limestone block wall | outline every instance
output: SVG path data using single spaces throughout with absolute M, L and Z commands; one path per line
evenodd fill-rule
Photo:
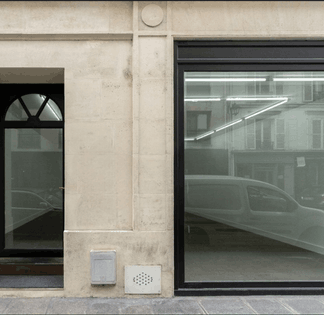
M 320 2 L 298 1 L 257 2 L 253 1 L 239 2 L 216 1 L 196 2 L 174 1 L 61 1 L 49 2 L 45 1 L 11 2 L 0 1 L 0 83 L 65 83 L 65 206 L 64 257 L 64 289 L 0 289 L 0 296 L 71 296 L 124 297 L 124 267 L 128 265 L 162 265 L 162 291 L 160 296 L 172 296 L 174 279 L 173 233 L 173 41 L 179 39 L 302 39 L 322 39 L 324 35 L 324 4 Z M 117 285 L 90 286 L 90 250 L 117 250 Z M 52 71 L 60 73 L 59 79 L 47 74 Z

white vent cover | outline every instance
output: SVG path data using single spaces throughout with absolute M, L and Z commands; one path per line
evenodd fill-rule
M 125 266 L 125 294 L 161 294 L 161 266 Z

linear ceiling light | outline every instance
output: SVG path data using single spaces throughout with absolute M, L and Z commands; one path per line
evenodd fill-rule
M 286 99 L 282 101 L 266 108 L 262 110 L 256 112 L 252 114 L 245 117 L 243 118 L 246 120 L 262 113 L 274 108 L 283 104 L 287 102 L 288 100 L 288 98 L 284 98 Z
M 55 118 L 59 121 L 61 121 L 61 119 L 58 115 L 54 109 L 50 104 L 49 102 L 51 101 L 50 98 L 47 102 L 47 105 L 46 103 L 45 107 L 48 106 L 48 107 L 53 114 L 54 114 Z M 47 98 L 43 95 L 40 95 L 40 97 L 44 100 Z
M 219 101 L 222 99 L 218 98 L 198 98 L 194 99 L 183 99 L 187 102 L 191 102 L 206 101 Z
M 279 100 L 283 100 L 288 99 L 285 97 L 281 97 L 265 98 L 253 98 L 245 97 L 247 98 L 241 97 L 236 98 L 234 97 L 229 97 L 231 98 L 226 98 L 226 101 L 270 101 L 275 100 L 273 101 Z
M 185 81 L 190 82 L 234 82 L 257 81 L 266 81 L 266 78 L 186 78 Z
M 54 115 L 59 122 L 61 120 L 52 107 L 48 102 L 47 104 L 48 106 L 51 111 Z
M 213 130 L 211 131 L 206 133 L 199 136 L 194 139 L 199 140 L 213 134 L 214 132 L 215 134 L 215 130 Z
M 273 78 L 273 81 L 324 81 L 324 78 L 298 78 L 291 77 L 287 78 Z
M 215 132 L 217 132 L 232 126 L 238 124 L 236 123 L 240 123 L 243 119 L 238 119 L 240 120 L 237 120 L 228 124 L 225 125 L 221 127 L 216 129 Z
M 257 111 L 254 113 L 237 120 L 224 125 L 224 126 L 215 129 L 211 131 L 194 138 L 195 139 L 189 138 L 184 140 L 186 141 L 190 141 L 199 140 L 215 133 L 228 128 L 237 124 L 243 121 L 253 117 L 267 111 L 283 104 L 287 102 L 289 98 L 285 97 L 281 97 L 283 98 L 263 98 L 259 99 L 255 98 L 239 98 L 239 100 L 280 100 L 280 102 L 274 104 L 268 107 L 261 110 Z M 230 98 L 226 100 L 236 100 L 238 99 L 232 98 L 233 99 Z
M 240 119 L 235 121 L 234 121 L 219 128 L 217 128 L 213 130 L 199 136 L 193 139 L 194 140 L 199 140 L 215 133 L 222 130 L 232 126 L 236 124 L 241 122 L 244 119 Z M 187 141 L 192 141 L 192 139 L 184 139 Z

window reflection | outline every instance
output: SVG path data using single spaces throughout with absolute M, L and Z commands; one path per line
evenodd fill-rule
M 63 228 L 63 192 L 58 188 L 63 186 L 63 180 L 62 176 L 63 172 L 62 149 L 60 146 L 62 135 L 61 129 L 43 129 L 33 128 L 9 129 L 5 129 L 5 161 L 6 165 L 5 174 L 5 249 L 62 249 L 63 243 L 62 226 Z
M 320 271 L 313 261 L 323 262 L 320 266 L 324 268 L 324 182 L 324 73 L 318 72 L 199 72 L 189 72 L 185 74 L 184 116 L 185 154 L 185 215 L 186 233 L 185 253 L 186 281 L 249 280 L 308 280 L 312 277 L 318 281 Z M 274 275 L 264 274 L 265 266 L 261 263 L 265 256 L 257 258 L 256 268 L 260 271 L 259 276 L 246 273 L 221 263 L 216 267 L 225 269 L 224 273 L 215 272 L 215 266 L 210 262 L 223 256 L 218 256 L 220 249 L 230 252 L 237 248 L 239 242 L 244 253 L 253 252 L 267 243 L 268 254 L 275 251 L 281 252 L 270 257 L 282 267 L 279 279 Z M 288 259 L 291 252 L 298 252 L 301 256 L 310 260 L 307 271 L 302 274 L 291 274 L 292 264 L 299 264 Z M 199 240 L 203 234 L 199 249 L 193 239 Z M 227 237 L 221 238 L 225 230 Z M 241 259 L 239 255 L 233 259 Z

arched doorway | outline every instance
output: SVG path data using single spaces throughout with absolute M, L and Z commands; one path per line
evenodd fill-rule
M 2 212 L 1 217 L 1 240 L 0 257 L 5 257 L 13 261 L 26 258 L 35 263 L 45 258 L 63 256 L 64 204 L 64 157 L 63 153 L 64 103 L 64 84 L 5 84 L 0 87 L 2 93 L 1 124 L 2 140 L 1 138 L 2 160 L 1 174 L 3 185 L 1 191 Z

